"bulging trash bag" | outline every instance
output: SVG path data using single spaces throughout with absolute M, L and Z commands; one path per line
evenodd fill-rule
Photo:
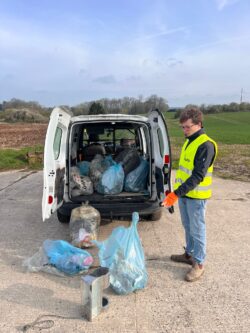
M 108 267 L 110 272 L 110 283 L 115 292 L 119 294 L 128 294 L 138 289 L 142 289 L 146 286 L 148 279 L 145 263 L 144 253 L 137 229 L 137 225 L 139 220 L 139 214 L 135 211 L 132 216 L 132 225 L 128 228 L 121 226 L 114 229 L 108 239 L 102 242 L 94 241 L 94 243 L 98 246 L 99 250 L 98 254 L 101 267 Z
M 94 190 L 93 188 L 93 184 L 91 180 L 88 176 L 80 176 L 76 183 L 77 184 L 77 188 L 79 188 L 81 196 L 82 195 L 89 195 L 93 194 Z
M 93 183 L 94 187 L 95 190 L 96 188 L 96 187 L 102 175 L 105 170 L 105 165 L 101 164 L 104 159 L 102 155 L 98 154 L 97 154 L 91 162 L 90 165 L 89 172 L 89 176 Z
M 110 284 L 113 290 L 118 294 L 128 294 L 138 289 L 143 289 L 145 286 L 148 278 L 145 270 L 142 270 L 140 266 L 136 265 L 132 262 L 124 257 L 124 252 L 119 249 L 115 255 L 114 260 L 109 270 L 110 272 Z
M 116 164 L 117 163 L 113 160 L 111 155 L 106 156 L 105 158 L 101 155 L 97 154 L 91 162 L 90 164 L 90 168 L 89 175 L 94 185 L 94 189 L 100 193 L 103 194 L 103 191 L 99 192 L 98 190 L 99 184 L 99 182 L 102 177 L 102 176 L 107 169 L 112 166 Z
M 77 167 L 78 167 L 80 171 L 80 175 L 83 176 L 89 176 L 89 172 L 90 162 L 88 161 L 82 161 L 78 163 L 77 162 Z
M 111 166 L 105 171 L 100 179 L 98 184 L 96 188 L 97 192 L 103 194 L 117 194 L 122 192 L 124 181 L 124 172 L 123 168 L 120 164 L 116 164 Z
M 41 246 L 38 251 L 32 256 L 28 258 L 26 258 L 23 262 L 23 267 L 25 267 L 27 271 L 32 272 L 38 272 L 40 271 L 59 276 L 65 276 L 65 274 L 57 269 L 56 267 L 51 265 L 49 262 L 48 258 L 44 251 L 44 250 Z
M 107 155 L 102 161 L 101 163 L 103 167 L 105 170 L 109 168 L 111 166 L 116 164 L 117 163 L 113 160 L 111 155 Z
M 76 176 L 80 176 L 80 169 L 76 166 L 72 166 L 70 169 L 70 177 L 73 182 L 75 177 Z
M 79 247 L 79 248 L 92 246 L 91 240 L 96 240 L 97 238 L 98 230 L 100 225 L 101 217 L 99 211 L 93 207 L 87 204 L 83 204 L 82 206 L 75 208 L 71 212 L 71 216 L 69 226 L 70 232 L 70 236 L 72 245 Z
M 72 275 L 76 274 L 80 272 L 88 269 L 93 262 L 93 257 L 86 251 L 82 249 L 77 248 L 73 246 L 67 242 L 62 240 L 45 240 L 43 243 L 43 249 L 48 258 L 49 264 L 53 265 L 59 270 L 67 274 Z
M 141 159 L 140 165 L 135 169 L 128 174 L 125 178 L 124 185 L 124 190 L 130 192 L 138 192 L 142 191 L 146 189 L 147 179 L 149 171 L 149 164 L 147 160 Z
M 133 170 L 139 166 L 140 162 L 140 157 L 136 149 L 131 148 L 127 148 L 123 150 L 114 158 L 117 163 L 121 163 L 123 167 L 125 175 L 126 175 Z
M 70 185 L 72 190 L 72 194 L 73 196 L 82 195 L 89 195 L 93 194 L 93 184 L 91 180 L 88 176 L 82 176 L 80 173 L 80 169 L 77 167 L 72 167 L 71 170 L 71 178 Z

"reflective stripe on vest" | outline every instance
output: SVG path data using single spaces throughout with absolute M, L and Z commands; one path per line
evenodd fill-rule
M 197 150 L 199 146 L 207 141 L 209 141 L 213 143 L 215 147 L 215 158 L 217 154 L 217 145 L 215 141 L 210 138 L 205 134 L 202 134 L 198 137 L 188 145 L 189 140 L 186 140 L 182 148 L 181 154 L 179 162 L 179 167 L 177 171 L 175 180 L 174 189 L 175 190 L 189 178 L 192 174 L 194 166 L 194 161 Z M 206 199 L 210 198 L 212 193 L 211 189 L 213 168 L 214 160 L 212 164 L 208 169 L 206 174 L 202 182 L 192 190 L 187 193 L 186 196 L 191 198 L 202 199 Z

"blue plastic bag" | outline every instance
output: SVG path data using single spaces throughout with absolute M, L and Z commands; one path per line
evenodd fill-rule
M 67 242 L 62 240 L 45 240 L 43 243 L 43 249 L 48 258 L 49 264 L 53 265 L 59 270 L 67 274 L 72 275 L 79 273 L 80 271 L 87 270 L 92 263 L 93 263 L 93 259 L 91 255 L 87 251 L 77 248 L 73 246 Z
M 90 162 L 88 161 L 83 161 L 78 163 L 77 162 L 77 167 L 79 167 L 80 171 L 80 175 L 83 176 L 89 176 L 89 174 Z
M 141 159 L 140 165 L 135 169 L 132 171 L 125 177 L 124 186 L 125 191 L 130 192 L 138 192 L 142 191 L 146 189 L 147 179 L 149 171 L 149 164 L 147 160 Z
M 105 156 L 105 157 L 101 162 L 101 164 L 104 169 L 105 170 L 109 168 L 111 166 L 116 164 L 117 163 L 113 160 L 111 155 L 107 155 L 109 156 Z
M 102 175 L 97 186 L 97 191 L 102 194 L 117 194 L 121 192 L 122 192 L 124 181 L 124 172 L 123 168 L 121 164 L 115 164 L 111 166 L 110 166 Z
M 144 253 L 137 229 L 137 224 L 139 220 L 139 214 L 135 211 L 132 216 L 132 223 L 130 227 L 126 228 L 122 226 L 115 228 L 109 238 L 102 242 L 94 241 L 94 243 L 98 246 L 99 250 L 98 254 L 101 267 L 108 267 L 110 272 L 110 284 L 117 294 L 128 294 L 138 289 L 142 289 L 146 286 L 148 279 L 145 263 Z

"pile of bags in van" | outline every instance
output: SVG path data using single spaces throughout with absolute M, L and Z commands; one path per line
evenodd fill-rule
M 126 148 L 117 155 L 113 159 L 111 155 L 104 157 L 101 155 L 97 154 L 91 162 L 85 161 L 79 162 L 76 167 L 71 167 L 71 182 L 72 196 L 87 195 L 91 195 L 95 191 L 101 194 L 109 194 L 114 195 L 122 192 L 123 190 L 127 192 L 139 192 L 145 190 L 146 186 L 149 169 L 149 165 L 147 161 L 141 157 L 135 149 L 130 148 Z

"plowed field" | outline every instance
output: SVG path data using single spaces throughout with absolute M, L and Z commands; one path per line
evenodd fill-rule
M 0 148 L 18 148 L 31 146 L 38 145 L 44 145 L 45 137 L 48 124 L 30 123 L 17 123 L 13 124 L 5 123 L 0 123 Z

